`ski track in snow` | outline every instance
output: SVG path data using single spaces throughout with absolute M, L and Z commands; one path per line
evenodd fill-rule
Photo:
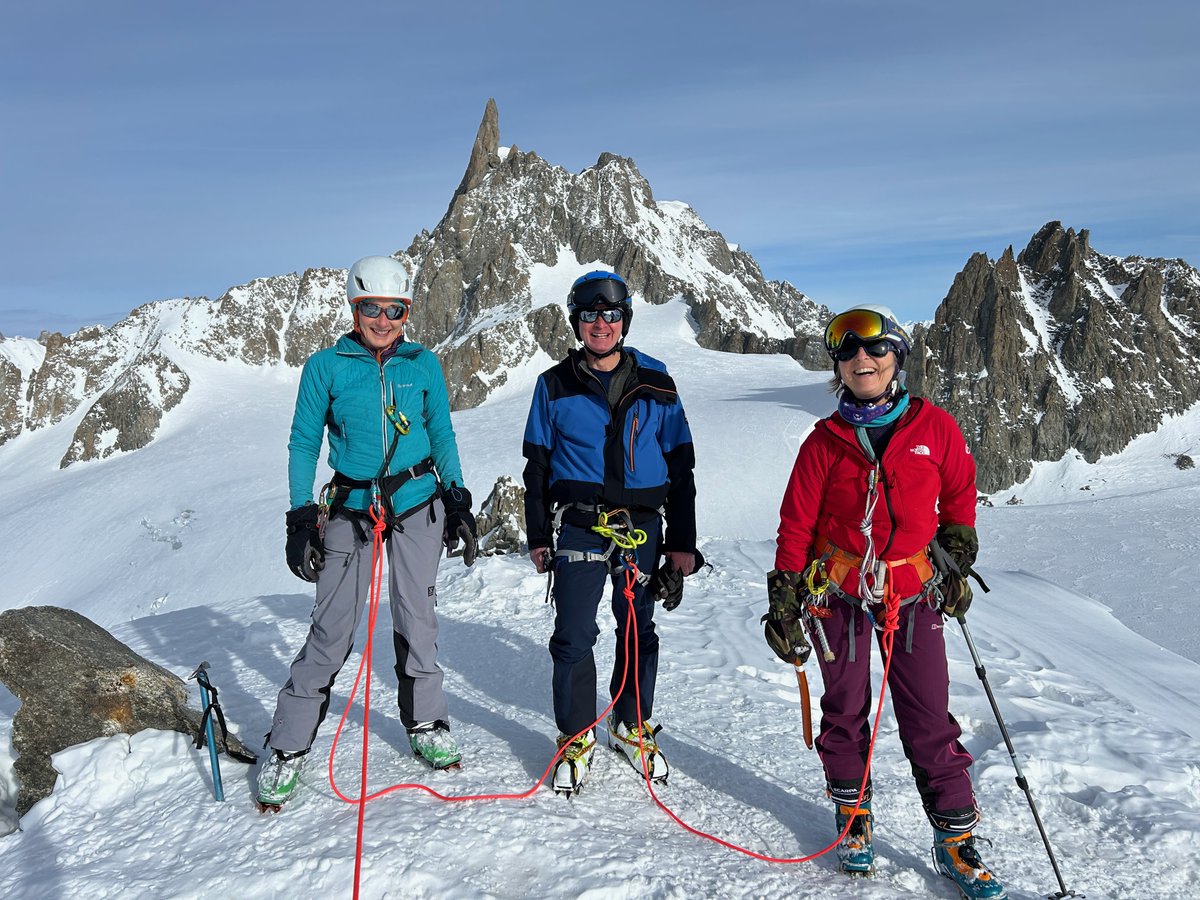
M 1161 459 L 1162 447 L 1146 439 L 1122 457 L 1035 477 L 1019 491 L 1026 505 L 981 510 L 981 570 L 993 592 L 978 596 L 968 622 L 1069 887 L 1094 898 L 1191 897 L 1200 852 L 1200 708 L 1193 696 L 1200 665 L 1160 646 L 1168 637 L 1194 653 L 1195 617 L 1170 614 L 1195 568 L 1196 478 Z M 269 725 L 274 697 L 306 632 L 313 597 L 282 565 L 286 439 L 297 372 L 190 361 L 193 388 L 152 444 L 136 453 L 58 471 L 73 423 L 20 436 L 0 449 L 0 467 L 12 489 L 4 517 L 6 607 L 50 603 L 76 608 L 182 678 L 206 659 L 230 725 L 252 747 Z M 817 756 L 802 746 L 796 679 L 763 644 L 760 622 L 779 499 L 797 447 L 814 419 L 832 406 L 823 378 L 781 357 L 739 357 L 696 349 L 679 303 L 662 308 L 639 307 L 630 343 L 666 361 L 677 379 L 696 436 L 701 546 L 714 568 L 689 579 L 681 608 L 657 614 L 662 641 L 656 711 L 674 774 L 658 796 L 690 825 L 764 854 L 793 858 L 819 851 L 834 837 Z M 363 897 L 637 897 L 954 898 L 957 892 L 929 864 L 930 833 L 887 704 L 874 765 L 878 877 L 854 882 L 834 873 L 832 856 L 796 865 L 761 862 L 686 833 L 654 806 L 637 773 L 602 745 L 586 789 L 570 800 L 543 788 L 528 800 L 448 803 L 409 789 L 367 804 L 361 889 Z M 250 804 L 253 769 L 222 757 L 226 803 L 212 800 L 208 758 L 184 736 L 155 732 L 107 737 L 56 754 L 59 783 L 0 843 L 0 897 L 350 896 L 358 809 L 332 795 L 325 764 L 361 655 L 355 651 L 338 681 L 300 796 L 278 816 L 260 816 Z M 524 558 L 492 557 L 471 568 L 444 561 L 439 578 L 441 657 L 464 768 L 435 774 L 413 759 L 396 713 L 387 612 L 378 624 L 372 699 L 369 790 L 415 781 L 451 795 L 526 791 L 554 754 L 545 583 Z M 1040 897 L 1059 889 L 958 626 L 947 625 L 953 710 L 973 756 L 988 860 L 1016 898 Z M 516 384 L 480 409 L 455 414 L 467 479 L 480 501 L 500 474 L 520 475 L 520 443 L 531 384 Z M 360 695 L 333 762 L 339 788 L 357 796 L 362 735 Z M 18 701 L 0 688 L 0 789 L 12 823 L 11 722 Z M 613 662 L 612 615 L 604 611 L 596 654 L 602 687 Z M 1196 439 L 1197 418 L 1173 422 L 1162 439 Z M 809 665 L 816 706 L 821 678 Z M 1072 478 L 1095 482 L 1083 495 Z

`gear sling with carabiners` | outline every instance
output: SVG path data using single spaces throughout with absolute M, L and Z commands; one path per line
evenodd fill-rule
M 629 510 L 624 508 L 610 509 L 600 504 L 566 503 L 556 506 L 553 515 L 554 535 L 560 534 L 565 517 L 571 515 L 588 520 L 594 516 L 596 524 L 583 524 L 591 531 L 609 540 L 608 545 L 602 551 L 589 551 L 555 547 L 547 570 L 547 585 L 545 602 L 554 603 L 552 594 L 554 569 L 560 559 L 567 562 L 607 562 L 613 575 L 627 568 L 631 556 L 636 562 L 636 549 L 648 539 L 644 529 L 635 528 Z M 635 566 L 637 582 L 644 585 L 649 582 L 650 574 Z M 610 517 L 615 520 L 613 524 L 609 524 Z
M 833 661 L 822 619 L 828 617 L 829 593 L 853 606 L 860 606 L 874 628 L 879 629 L 880 625 L 872 608 L 884 602 L 890 570 L 907 564 L 913 567 L 922 587 L 916 594 L 899 599 L 900 608 L 909 607 L 905 650 L 911 651 L 916 605 L 920 601 L 927 599 L 939 580 L 925 548 L 902 560 L 886 561 L 877 555 L 873 535 L 873 520 L 883 473 L 879 459 L 890 435 L 890 428 L 882 434 L 878 451 L 866 428 L 858 426 L 853 429 L 858 443 L 873 466 L 867 476 L 867 491 L 863 516 L 858 528 L 864 539 L 863 556 L 856 556 L 836 546 L 826 535 L 818 534 L 814 542 L 815 556 L 805 576 L 811 601 L 806 607 L 806 621 L 821 648 L 825 661 Z M 850 622 L 849 661 L 854 662 L 856 654 L 852 618 Z M 857 572 L 857 590 L 853 593 L 844 589 Z

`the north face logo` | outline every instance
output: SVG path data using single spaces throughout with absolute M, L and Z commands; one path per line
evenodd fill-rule
M 927 456 L 931 455 L 929 448 L 925 445 L 915 445 L 910 451 L 916 455 Z

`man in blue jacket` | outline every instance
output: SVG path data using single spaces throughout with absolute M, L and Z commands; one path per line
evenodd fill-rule
M 327 711 L 332 683 L 351 651 L 371 579 L 372 529 L 378 517 L 384 518 L 400 715 L 415 753 L 437 769 L 457 766 L 462 755 L 450 734 L 442 671 L 437 661 L 436 573 L 443 545 L 454 553 L 462 540 L 464 561 L 471 566 L 475 556 L 475 527 L 469 491 L 465 490 L 444 378 L 436 356 L 420 344 L 405 340 L 403 332 L 412 300 L 410 276 L 402 263 L 390 257 L 371 256 L 358 261 L 349 271 L 346 290 L 353 312 L 354 329 L 331 347 L 312 354 L 303 368 L 290 435 L 288 471 L 291 509 L 287 514 L 287 561 L 294 575 L 317 585 L 311 628 L 278 698 L 268 742 L 272 752 L 258 774 L 259 806 L 277 809 L 292 796 L 317 730 Z M 315 505 L 312 500 L 318 455 L 327 430 L 332 478 Z
M 693 445 L 690 430 L 674 383 L 661 362 L 624 344 L 633 313 L 626 283 L 612 271 L 593 271 L 577 279 L 568 296 L 569 319 L 582 347 L 538 378 L 525 432 L 525 507 L 530 555 L 539 573 L 552 569 L 556 624 L 548 647 L 553 661 L 553 704 L 562 755 L 554 774 L 554 790 L 574 794 L 585 780 L 595 747 L 596 675 L 593 647 L 599 632 L 595 617 L 606 582 L 612 582 L 612 608 L 617 622 L 616 659 L 609 690 L 616 702 L 607 723 L 609 746 L 622 752 L 634 768 L 661 783 L 670 770 L 655 737 L 660 728 L 651 722 L 659 644 L 652 616 L 656 596 L 671 610 L 680 601 L 683 578 L 697 568 Z M 624 592 L 631 561 L 642 578 L 633 584 L 637 662 L 626 670 L 627 602 Z

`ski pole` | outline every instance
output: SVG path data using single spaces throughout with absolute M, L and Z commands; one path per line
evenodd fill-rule
M 198 681 L 203 710 L 204 732 L 208 747 L 211 768 L 213 776 L 214 797 L 218 801 L 224 801 L 222 781 L 220 771 L 218 753 L 215 743 L 214 725 L 212 720 L 209 689 L 211 685 L 207 675 L 208 663 L 204 660 L 190 676 Z
M 1067 897 L 1078 897 L 1082 898 L 1086 896 L 1067 889 L 1037 808 L 1031 789 L 1018 761 L 1017 755 L 986 675 L 986 671 L 981 660 L 964 617 L 957 618 L 971 654 L 977 675 L 982 683 L 1016 772 L 1016 783 L 1025 794 L 1035 822 L 1046 850 L 1060 888 L 1059 892 L 1049 895 L 1049 900 L 1060 900 Z

